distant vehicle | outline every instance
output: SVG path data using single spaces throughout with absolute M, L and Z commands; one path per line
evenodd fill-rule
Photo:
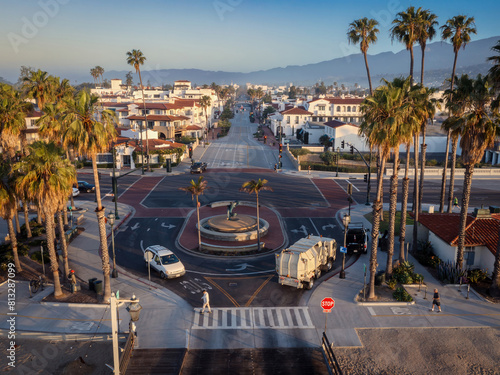
M 190 168 L 190 173 L 203 173 L 207 168 L 207 163 L 203 162 L 195 162 Z
M 96 191 L 95 190 L 95 185 L 89 183 L 85 181 L 78 181 L 78 189 L 80 192 L 84 192 L 88 193 Z
M 186 272 L 184 266 L 177 256 L 170 250 L 160 245 L 153 245 L 146 248 L 144 255 L 144 260 L 147 266 L 148 262 L 149 262 L 151 268 L 157 271 L 162 279 L 166 279 L 175 278 L 183 276 Z
M 73 187 L 72 190 L 73 190 L 72 192 L 72 196 L 75 197 L 79 195 L 80 194 L 80 190 L 77 188 Z
M 314 284 L 314 280 L 320 277 L 322 270 L 327 272 L 331 270 L 336 257 L 337 244 L 335 239 L 316 236 L 310 236 L 299 240 L 295 244 L 275 255 L 276 263 L 276 271 L 278 274 L 278 284 L 292 286 L 298 289 L 303 288 L 311 289 Z
M 368 235 L 369 229 L 365 228 L 364 227 L 363 223 L 359 222 L 349 224 L 346 236 L 347 252 L 350 253 L 357 253 L 362 252 L 366 254 L 368 245 Z

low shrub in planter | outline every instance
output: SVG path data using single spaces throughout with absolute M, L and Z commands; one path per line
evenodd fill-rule
M 399 287 L 394 291 L 393 296 L 397 301 L 405 302 L 409 302 L 413 301 L 413 299 L 409 293 L 402 287 Z

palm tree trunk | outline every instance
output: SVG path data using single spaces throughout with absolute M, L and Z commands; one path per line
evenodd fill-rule
M 37 223 L 41 225 L 42 223 L 42 211 L 39 203 L 36 204 L 37 208 Z
M 17 239 L 12 220 L 13 215 L 9 215 L 11 216 L 7 218 L 9 237 L 12 249 L 14 261 L 14 263 L 17 272 L 21 272 L 22 268 L 20 262 L 18 252 Z
M 419 152 L 419 133 L 417 132 L 414 136 L 414 188 L 412 204 L 412 211 L 415 215 L 416 209 L 418 212 L 418 208 L 419 186 L 418 172 Z
M 497 245 L 494 264 L 492 276 L 492 280 L 491 285 L 488 291 L 489 291 L 490 295 L 496 297 L 500 296 L 500 225 L 499 227 L 499 239 L 497 243 Z
M 414 137 L 414 146 L 415 170 L 414 177 L 415 181 L 414 186 L 414 192 L 413 211 L 414 215 L 413 236 L 413 242 L 412 247 L 413 251 L 417 251 L 418 243 L 418 228 L 419 214 L 420 210 L 418 198 L 419 194 L 418 171 L 419 149 L 418 145 L 419 137 L 419 133 L 416 133 Z
M 377 179 L 377 188 L 376 195 L 375 199 L 373 203 L 372 226 L 372 231 L 371 235 L 372 239 L 371 243 L 370 262 L 370 267 L 369 290 L 367 300 L 375 300 L 375 277 L 377 266 L 377 254 L 378 238 L 380 227 L 380 219 L 381 203 L 380 199 L 383 189 L 383 176 L 381 172 L 385 167 L 385 156 L 382 156 L 380 162 L 380 168 Z
M 394 154 L 394 160 L 393 173 L 391 177 L 390 188 L 389 229 L 389 241 L 387 251 L 386 274 L 389 278 L 392 274 L 392 260 L 394 252 L 395 234 L 395 220 L 397 208 L 397 199 L 398 181 L 399 151 L 399 147 L 396 147 Z
M 14 217 L 15 221 L 16 233 L 20 234 L 19 233 L 21 232 L 20 225 L 19 216 L 19 212 L 18 208 L 19 208 L 17 197 L 15 200 L 15 213 Z
M 257 213 L 257 244 L 258 246 L 257 251 L 260 251 L 260 220 L 259 207 L 259 203 L 258 192 L 256 192 Z
M 47 245 L 49 253 L 50 259 L 50 267 L 53 274 L 54 288 L 54 298 L 60 298 L 63 294 L 59 277 L 59 265 L 54 245 L 54 233 L 53 229 L 54 225 L 54 212 L 49 209 L 46 209 L 45 214 L 45 224 L 47 241 Z
M 146 133 L 146 146 L 147 166 L 147 171 L 150 172 L 149 153 L 148 131 L 147 112 L 145 104 L 145 100 L 144 91 L 140 69 L 138 71 L 141 86 L 142 94 L 142 98 L 144 110 L 145 125 Z M 142 159 L 142 164 L 144 164 L 144 155 L 142 155 L 143 161 Z
M 414 68 L 414 56 L 413 47 L 410 47 L 410 55 L 411 59 L 410 64 L 410 81 L 412 87 L 414 82 L 413 76 Z
M 450 213 L 452 212 L 452 204 L 454 196 L 454 183 L 455 175 L 456 159 L 456 155 L 458 143 L 458 138 L 456 137 L 452 137 L 451 163 L 450 164 L 450 181 L 448 195 L 448 205 L 447 212 Z
M 409 185 L 410 181 L 408 177 L 409 170 L 410 166 L 410 146 L 408 143 L 406 146 L 406 155 L 405 176 L 403 180 L 402 193 L 401 213 L 400 232 L 400 244 L 399 261 L 404 263 L 405 259 L 405 249 L 406 229 L 406 225 L 407 205 L 409 193 Z
M 424 180 L 425 171 L 426 157 L 426 151 L 427 147 L 426 142 L 426 126 L 425 122 L 422 128 L 422 137 L 423 135 L 421 147 L 422 145 L 421 156 L 421 162 L 420 169 L 421 167 L 420 175 L 419 188 L 418 201 L 419 213 L 423 212 L 422 211 L 423 190 Z
M 367 59 L 367 55 L 366 51 L 364 52 L 363 52 L 365 64 L 366 69 L 367 73 L 368 80 L 369 86 L 370 96 L 374 95 L 373 94 L 371 78 L 370 73 L 369 67 Z
M 63 225 L 67 226 L 68 224 L 67 206 L 66 202 L 63 205 Z
M 95 189 L 97 204 L 96 213 L 99 231 L 100 245 L 101 250 L 102 266 L 104 282 L 104 294 L 103 298 L 106 303 L 111 295 L 110 276 L 109 253 L 107 241 L 107 235 L 105 225 L 105 209 L 103 208 L 100 193 L 100 187 L 97 167 L 96 160 L 96 155 L 92 155 L 92 159 L 93 171 L 94 175 Z
M 25 223 L 27 238 L 32 238 L 32 234 L 29 222 L 29 210 L 28 203 L 25 199 L 21 202 L 23 203 L 23 207 Z
M 462 203 L 460 217 L 459 237 L 458 242 L 457 255 L 457 259 L 456 264 L 457 268 L 462 269 L 463 265 L 464 257 L 465 241 L 466 223 L 467 219 L 468 207 L 470 198 L 472 177 L 474 170 L 474 164 L 466 164 L 465 169 L 463 186 Z
M 441 190 L 440 201 L 440 205 L 439 212 L 442 213 L 444 212 L 445 190 L 446 188 L 446 177 L 448 164 L 449 150 L 449 146 L 451 135 L 451 130 L 448 130 L 447 136 L 446 147 L 444 164 L 442 178 Z
M 63 262 L 64 278 L 68 278 L 69 272 L 68 256 L 67 245 L 64 230 L 63 218 L 62 211 L 58 209 L 57 214 L 57 221 L 60 240 L 61 247 L 63 258 Z
M 196 197 L 196 205 L 197 217 L 198 241 L 198 251 L 201 251 L 201 232 L 200 223 L 199 206 L 199 202 L 197 194 Z
M 425 44 L 421 44 L 421 78 L 420 82 L 422 87 L 424 86 L 424 67 L 425 55 L 425 51 L 426 45 Z

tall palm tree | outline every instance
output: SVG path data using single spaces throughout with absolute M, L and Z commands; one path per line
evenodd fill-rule
M 90 74 L 93 78 L 94 80 L 95 88 L 97 88 L 98 82 L 98 77 L 99 75 L 96 69 L 97 68 L 91 68 L 90 70 Z
M 496 55 L 490 56 L 487 60 L 493 62 L 493 66 L 489 69 L 488 75 L 492 84 L 497 90 L 500 89 L 500 40 L 498 40 L 496 45 L 490 49 L 496 53 Z
M 31 71 L 29 76 L 25 77 L 23 81 L 23 89 L 26 94 L 28 98 L 36 99 L 38 107 L 41 111 L 46 103 L 52 102 L 54 94 L 54 89 L 53 82 L 48 73 L 39 69 L 38 71 Z
M 207 181 L 204 181 L 202 176 L 200 176 L 197 182 L 191 179 L 190 185 L 186 187 L 181 187 L 178 189 L 189 193 L 193 196 L 191 197 L 196 199 L 197 224 L 198 240 L 198 250 L 201 251 L 201 237 L 200 218 L 199 211 L 200 205 L 199 200 L 199 196 L 203 194 L 208 187 Z
M 369 45 L 375 43 L 377 40 L 377 34 L 379 33 L 379 29 L 377 27 L 379 23 L 374 19 L 369 19 L 365 17 L 354 21 L 349 24 L 349 28 L 347 32 L 348 42 L 355 44 L 360 44 L 360 49 L 364 57 L 365 64 L 368 80 L 369 85 L 370 95 L 373 95 L 372 85 L 369 67 L 367 57 L 367 52 Z M 334 85 L 337 89 L 337 82 L 334 82 Z
M 116 130 L 114 125 L 117 121 L 115 113 L 109 110 L 104 110 L 98 111 L 98 97 L 91 95 L 88 91 L 84 90 L 79 92 L 75 98 L 67 102 L 67 111 L 62 121 L 68 121 L 68 126 L 63 135 L 63 143 L 65 147 L 72 146 L 79 155 L 85 155 L 92 159 L 92 163 L 97 204 L 96 212 L 99 229 L 100 244 L 102 253 L 102 265 L 104 280 L 104 300 L 107 301 L 111 296 L 109 256 L 107 241 L 105 221 L 105 211 L 102 205 L 100 190 L 100 185 L 96 161 L 97 153 L 107 151 L 110 145 L 116 138 Z M 96 119 L 100 117 L 100 121 Z
M 424 87 L 424 73 L 425 51 L 427 42 L 432 40 L 436 34 L 436 30 L 435 28 L 438 24 L 436 15 L 430 12 L 430 10 L 422 10 L 420 7 L 417 11 L 417 15 L 418 19 L 417 25 L 418 29 L 417 34 L 417 39 L 419 44 L 421 48 L 421 77 L 420 84 Z
M 20 170 L 20 174 L 16 178 L 16 183 L 34 200 L 41 202 L 45 216 L 45 224 L 47 240 L 47 246 L 49 251 L 51 268 L 53 274 L 54 284 L 54 297 L 59 299 L 63 294 L 59 278 L 58 261 L 54 245 L 54 216 L 58 207 L 61 203 L 61 197 L 66 197 L 71 189 L 74 182 L 76 182 L 76 171 L 68 159 L 63 159 L 64 151 L 52 142 L 48 143 L 38 141 L 30 146 L 30 154 L 24 158 L 13 167 L 17 170 Z
M 410 53 L 410 72 L 411 84 L 413 85 L 414 58 L 413 45 L 418 41 L 419 33 L 419 15 L 422 10 L 421 8 L 415 9 L 415 7 L 411 6 L 404 11 L 398 13 L 392 23 L 394 25 L 391 29 L 391 36 L 392 40 L 396 39 L 405 44 L 406 48 Z
M 377 252 L 378 236 L 380 228 L 380 215 L 382 208 L 381 198 L 383 193 L 383 173 L 388 155 L 392 147 L 392 124 L 395 123 L 399 124 L 399 115 L 397 105 L 401 102 L 402 91 L 399 87 L 383 85 L 376 89 L 373 95 L 366 97 L 361 106 L 364 118 L 359 130 L 360 135 L 363 134 L 368 140 L 371 146 L 377 149 L 380 161 L 378 165 L 376 197 L 373 202 L 372 235 L 370 258 L 370 275 L 368 299 L 374 300 L 375 296 L 375 275 L 377 267 Z
M 456 66 L 458 55 L 460 48 L 464 48 L 470 41 L 472 34 L 476 34 L 477 31 L 475 26 L 474 17 L 468 17 L 465 15 L 459 15 L 448 19 L 444 25 L 440 27 L 442 40 L 450 40 L 452 43 L 454 54 L 454 60 L 451 78 L 450 90 L 453 90 L 454 82 L 456 71 Z M 441 214 L 444 210 L 445 195 L 446 183 L 446 177 L 448 164 L 449 146 L 451 135 L 451 129 L 447 134 L 447 140 L 446 144 L 445 157 L 441 187 L 440 208 Z M 454 179 L 456 152 L 453 152 L 452 156 L 448 202 L 450 206 L 453 199 Z M 456 146 L 452 146 L 456 151 Z
M 208 119 L 208 109 L 211 105 L 211 97 L 206 95 L 203 95 L 200 99 L 199 104 L 202 108 L 205 114 L 206 122 L 205 124 L 207 132 L 210 129 Z
M 143 85 L 140 67 L 143 65 L 146 60 L 146 58 L 140 50 L 133 49 L 132 51 L 127 52 L 127 63 L 135 68 L 135 70 L 139 77 L 141 88 L 142 94 L 142 98 L 144 113 L 144 119 L 146 131 L 146 152 L 147 166 L 147 170 L 150 171 L 149 156 L 149 148 L 148 131 L 147 110 L 145 104 L 144 86 Z M 142 172 L 144 175 L 144 165 L 143 142 L 143 134 L 142 120 L 140 126 L 141 138 L 141 142 Z
M 240 191 L 246 192 L 250 194 L 255 193 L 256 197 L 257 217 L 257 249 L 260 250 L 260 222 L 259 199 L 259 193 L 262 191 L 273 191 L 272 187 L 265 185 L 269 182 L 265 179 L 260 179 L 256 180 L 251 180 L 243 183 Z
M 495 95 L 494 90 L 488 85 L 487 78 L 479 75 L 476 79 L 470 79 L 470 83 L 465 86 L 470 88 L 469 97 L 469 107 L 460 117 L 454 116 L 448 121 L 451 133 L 461 137 L 460 142 L 460 146 L 462 150 L 462 161 L 465 167 L 461 208 L 460 219 L 460 227 L 457 254 L 457 267 L 462 268 L 464 257 L 466 223 L 471 189 L 471 185 L 475 164 L 479 163 L 483 157 L 485 150 L 492 145 L 495 139 L 500 133 L 499 118 L 494 119 L 487 105 Z M 464 81 L 468 79 L 463 77 L 459 80 Z

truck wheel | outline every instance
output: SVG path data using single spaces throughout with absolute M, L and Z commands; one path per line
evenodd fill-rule
M 326 266 L 327 271 L 325 272 L 328 272 L 332 270 L 333 266 L 333 260 L 329 259 L 326 265 Z
M 321 274 L 321 269 L 317 269 L 315 272 L 315 278 L 318 279 L 320 278 Z
M 314 279 L 310 279 L 310 280 L 307 284 L 307 289 L 310 290 L 311 290 L 314 284 Z

